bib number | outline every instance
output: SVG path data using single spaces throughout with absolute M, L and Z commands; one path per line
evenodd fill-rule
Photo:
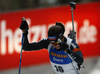
M 57 72 L 59 72 L 63 73 L 64 71 L 64 69 L 60 66 L 56 66 L 55 64 L 54 68 L 55 67 Z

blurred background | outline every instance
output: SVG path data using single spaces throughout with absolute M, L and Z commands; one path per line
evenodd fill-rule
M 21 18 L 24 17 L 25 17 L 29 25 L 29 36 L 28 34 L 29 40 L 30 42 L 34 42 L 47 37 L 47 31 L 50 26 L 55 24 L 55 22 L 62 22 L 65 26 L 66 30 L 65 35 L 67 38 L 67 34 L 70 32 L 72 25 L 71 27 L 72 22 L 71 13 L 69 3 L 71 1 L 73 1 L 77 3 L 76 5 L 76 9 L 74 11 L 74 21 L 75 29 L 77 33 L 77 42 L 79 45 L 83 54 L 84 60 L 83 66 L 85 66 L 85 69 L 81 68 L 80 73 L 83 74 L 100 74 L 100 38 L 100 1 L 98 0 L 0 0 L 0 74 L 18 74 L 19 66 L 20 55 L 21 47 L 21 40 L 22 34 L 20 29 L 19 28 L 19 27 L 21 23 Z M 33 51 L 29 52 L 27 51 L 23 51 L 22 55 L 21 74 L 53 74 L 51 65 L 50 64 L 49 59 L 49 55 L 47 50 L 45 49 L 44 49 L 37 51 Z
M 0 12 L 14 11 L 19 10 L 32 9 L 41 8 L 45 8 L 59 6 L 68 4 L 70 1 L 73 1 L 77 3 L 86 3 L 98 1 L 100 0 L 8 0 L 10 1 L 6 0 L 0 0 Z

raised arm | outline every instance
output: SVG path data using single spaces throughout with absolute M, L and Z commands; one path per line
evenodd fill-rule
M 78 45 L 75 41 L 72 41 L 70 46 L 70 50 L 68 50 L 68 54 L 70 54 L 73 59 L 79 64 L 81 65 L 83 62 L 83 55 Z
M 22 49 L 26 51 L 39 50 L 44 48 L 47 49 L 49 42 L 47 39 L 43 39 L 38 42 L 29 43 L 27 35 L 28 35 L 28 28 L 29 30 L 28 23 L 25 21 L 27 20 L 25 20 L 21 22 L 20 29 L 22 30 L 23 34 L 23 42 L 24 40 L 23 44 Z
M 61 44 L 61 48 L 65 51 L 67 51 L 68 54 L 72 57 L 74 61 L 81 65 L 83 62 L 83 56 L 81 51 L 78 45 L 75 41 L 71 41 L 73 40 L 69 38 L 66 39 L 65 37 L 65 41 Z
M 47 39 L 43 39 L 37 42 L 29 43 L 27 35 L 24 33 L 24 39 L 23 48 L 22 46 L 23 50 L 28 51 L 39 50 L 44 48 L 47 49 L 49 42 Z

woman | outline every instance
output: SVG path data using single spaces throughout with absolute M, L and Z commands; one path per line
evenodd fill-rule
M 22 45 L 23 50 L 28 51 L 32 51 L 37 50 L 44 49 L 44 48 L 48 50 L 49 54 L 50 61 L 53 69 L 53 73 L 56 74 L 79 74 L 80 65 L 83 63 L 83 56 L 77 43 L 71 39 L 69 38 L 67 38 L 63 35 L 65 31 L 65 28 L 63 24 L 59 22 L 55 23 L 56 24 L 55 26 L 51 26 L 48 31 L 48 38 L 43 39 L 37 42 L 29 43 L 27 35 L 28 35 L 28 25 L 26 21 L 22 21 L 21 24 L 20 28 L 24 33 L 24 40 L 23 47 Z

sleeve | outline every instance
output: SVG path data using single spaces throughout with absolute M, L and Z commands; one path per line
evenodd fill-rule
M 72 57 L 74 61 L 81 65 L 83 62 L 83 55 L 78 45 L 75 41 L 72 41 L 70 45 L 70 49 L 68 50 L 68 54 Z
M 22 48 L 23 50 L 28 51 L 39 50 L 44 48 L 47 49 L 47 48 L 49 44 L 49 43 L 48 39 L 43 39 L 37 42 L 29 43 L 27 35 L 24 34 L 24 42 Z

